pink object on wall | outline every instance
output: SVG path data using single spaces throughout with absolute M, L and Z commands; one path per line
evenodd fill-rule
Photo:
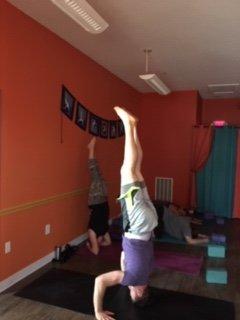
M 213 120 L 213 125 L 216 127 L 222 127 L 228 124 L 226 122 L 225 120 L 215 120 L 214 122 Z

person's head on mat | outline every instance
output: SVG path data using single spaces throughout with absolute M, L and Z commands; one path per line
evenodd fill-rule
M 132 302 L 139 306 L 145 306 L 143 305 L 147 302 L 149 294 L 148 293 L 148 285 L 143 285 L 141 286 L 129 286 L 130 295 Z
M 153 250 L 152 233 L 157 224 L 157 214 L 155 208 L 150 200 L 141 170 L 142 155 L 143 155 L 137 132 L 137 118 L 125 109 L 118 107 L 114 107 L 115 111 L 123 123 L 125 132 L 124 159 L 120 172 L 121 178 L 121 187 L 119 199 L 123 218 L 123 228 L 124 234 L 122 238 L 122 246 L 123 250 L 121 254 L 121 270 L 117 270 L 100 275 L 95 279 L 94 298 L 94 307 L 96 320 L 114 320 L 113 313 L 109 311 L 103 310 L 103 299 L 107 287 L 119 284 L 128 287 L 131 299 L 136 305 L 143 307 L 148 299 L 148 288 L 149 278 L 153 268 Z

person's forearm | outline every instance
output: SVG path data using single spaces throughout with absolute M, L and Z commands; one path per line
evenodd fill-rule
M 109 311 L 103 311 L 103 301 L 105 292 L 107 287 L 113 286 L 121 283 L 123 278 L 124 274 L 121 270 L 116 270 L 103 274 L 95 279 L 95 283 L 93 299 L 95 316 L 98 319 L 115 319 L 110 316 L 109 315 Z
M 102 307 L 104 295 L 106 290 L 106 287 L 101 279 L 102 278 L 97 277 L 95 280 L 94 293 L 94 308 L 95 314 L 102 311 Z
M 199 244 L 203 244 L 208 242 L 208 239 L 197 239 L 187 238 L 186 240 L 188 244 L 194 245 Z

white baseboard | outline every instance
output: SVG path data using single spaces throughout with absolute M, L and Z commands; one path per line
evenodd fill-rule
M 51 262 L 54 257 L 54 251 L 52 251 L 52 252 L 40 259 L 26 267 L 12 275 L 4 280 L 0 282 L 0 293 L 7 289 L 18 282 L 26 277 L 44 266 L 50 262 Z M 87 233 L 86 233 L 68 242 L 72 245 L 77 245 L 86 240 L 87 238 Z
M 83 234 L 74 239 L 69 242 L 71 246 L 72 245 L 77 245 L 81 243 L 86 240 L 88 236 L 87 237 L 87 233 Z

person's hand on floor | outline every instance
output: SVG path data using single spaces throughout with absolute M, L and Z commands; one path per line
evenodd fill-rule
M 202 225 L 202 221 L 201 220 L 196 218 L 192 218 L 191 223 L 198 225 Z
M 198 239 L 200 239 L 204 241 L 203 243 L 208 243 L 209 241 L 209 237 L 206 235 L 202 234 L 198 234 Z
M 203 238 L 208 239 L 210 238 L 206 235 L 204 234 L 200 234 L 199 232 L 198 237 L 198 238 L 202 238 L 205 239 Z
M 115 314 L 113 312 L 107 311 L 100 311 L 102 312 L 98 312 L 95 314 L 95 318 L 98 320 L 115 320 L 115 318 L 111 317 Z

